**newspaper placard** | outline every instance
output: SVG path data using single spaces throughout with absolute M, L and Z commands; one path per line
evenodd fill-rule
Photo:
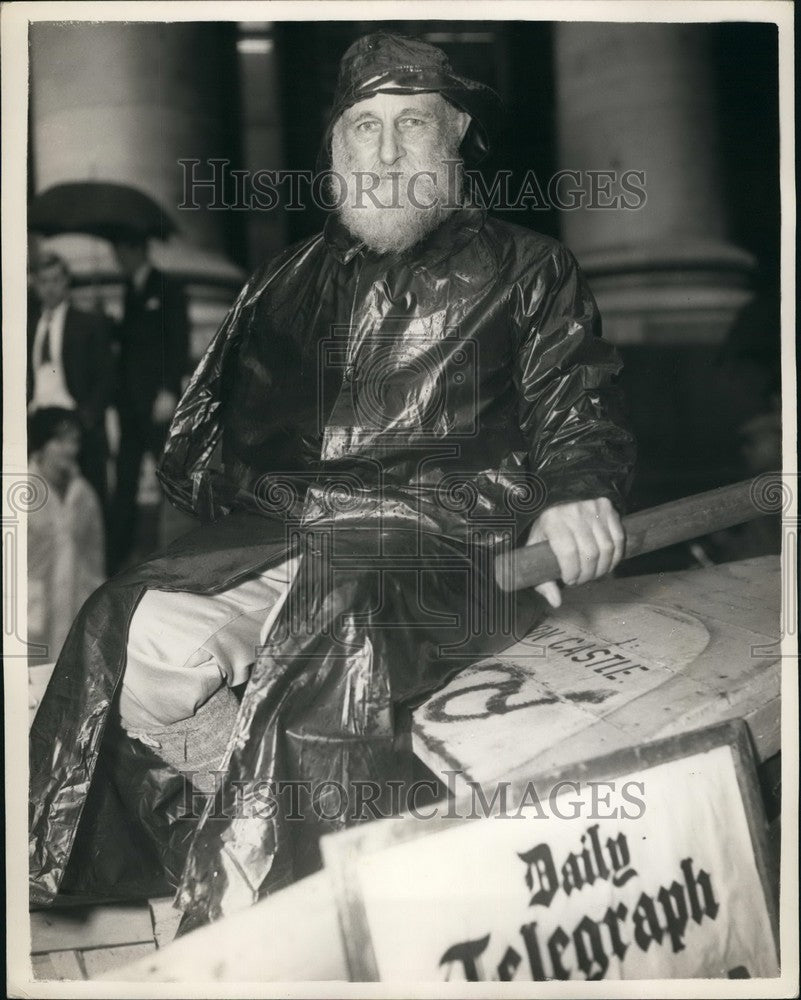
M 406 816 L 326 838 L 323 853 L 336 878 L 346 948 L 353 978 L 414 981 L 514 981 L 773 977 L 778 974 L 774 905 L 766 885 L 759 803 L 745 728 L 732 723 L 618 754 L 583 769 L 511 788 L 496 796 L 491 815 L 473 820 L 481 799 L 445 803 L 427 820 Z

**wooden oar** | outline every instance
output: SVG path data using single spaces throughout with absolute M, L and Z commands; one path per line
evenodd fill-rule
M 766 513 L 765 508 L 756 505 L 753 496 L 753 480 L 747 480 L 650 508 L 624 517 L 622 521 L 626 536 L 624 559 L 651 552 L 670 545 L 685 541 L 762 516 Z M 559 564 L 549 544 L 545 541 L 502 553 L 496 557 L 495 572 L 498 585 L 506 591 L 519 590 L 560 578 Z

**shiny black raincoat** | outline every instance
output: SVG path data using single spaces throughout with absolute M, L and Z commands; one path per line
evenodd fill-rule
M 491 557 L 497 546 L 517 542 L 542 508 L 551 504 L 606 495 L 619 507 L 633 459 L 633 442 L 619 414 L 614 378 L 621 367 L 616 351 L 601 338 L 596 306 L 571 254 L 552 239 L 488 218 L 479 207 L 454 212 L 422 244 L 400 256 L 367 253 L 332 215 L 325 232 L 287 250 L 249 280 L 198 368 L 177 409 L 158 475 L 172 503 L 200 518 L 202 526 L 98 591 L 79 613 L 31 731 L 32 899 L 140 896 L 174 888 L 192 923 L 217 918 L 292 880 L 310 867 L 317 835 L 371 814 L 344 809 L 359 782 L 405 776 L 410 751 L 402 721 L 411 708 L 463 666 L 506 646 L 533 624 L 544 606 L 533 590 L 505 599 L 492 580 Z M 125 665 L 126 633 L 144 588 L 214 593 L 291 554 L 301 554 L 300 571 L 272 632 L 256 656 L 216 799 L 200 819 L 188 809 L 184 782 L 147 747 L 126 737 L 116 720 L 115 697 Z M 307 782 L 317 807 L 293 821 L 284 800 L 270 799 L 264 788 L 281 781 Z

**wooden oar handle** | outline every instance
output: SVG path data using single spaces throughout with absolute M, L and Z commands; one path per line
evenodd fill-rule
M 752 481 L 746 480 L 634 513 L 621 519 L 626 535 L 624 558 L 629 558 L 735 525 L 764 515 L 765 511 L 754 503 Z M 559 564 L 549 544 L 542 542 L 502 553 L 496 557 L 495 572 L 498 585 L 506 591 L 519 590 L 560 578 Z

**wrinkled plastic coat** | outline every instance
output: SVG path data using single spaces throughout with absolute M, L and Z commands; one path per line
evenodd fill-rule
M 357 781 L 406 776 L 410 750 L 403 718 L 459 668 L 507 646 L 542 614 L 542 602 L 532 590 L 505 599 L 491 578 L 493 546 L 518 541 L 544 505 L 606 495 L 619 506 L 633 460 L 633 442 L 619 415 L 614 379 L 621 365 L 613 348 L 601 339 L 595 303 L 570 253 L 553 240 L 485 217 L 480 209 L 466 208 L 453 215 L 418 248 L 400 259 L 367 254 L 332 216 L 324 233 L 289 249 L 250 279 L 201 362 L 177 410 L 158 474 L 172 503 L 201 517 L 204 525 L 94 594 L 73 627 L 31 732 L 32 900 L 42 904 L 62 895 L 136 897 L 176 887 L 191 922 L 212 919 L 252 902 L 312 867 L 317 835 L 359 818 L 331 800 L 335 781 L 351 793 Z M 300 571 L 265 646 L 257 652 L 213 811 L 187 816 L 184 782 L 151 749 L 126 737 L 117 723 L 114 699 L 124 668 L 128 624 L 145 587 L 213 593 L 291 553 L 301 552 Z M 264 808 L 264 781 L 309 781 L 323 796 L 303 822 L 288 818 L 286 808 Z

